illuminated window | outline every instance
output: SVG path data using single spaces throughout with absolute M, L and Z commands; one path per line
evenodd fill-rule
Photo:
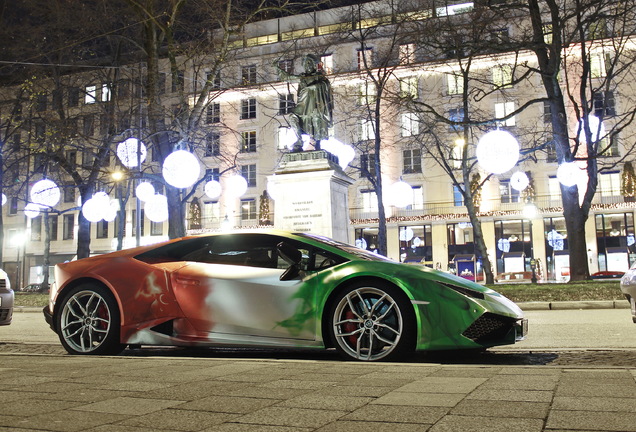
M 359 124 L 360 136 L 360 141 L 365 141 L 375 139 L 374 124 L 373 120 L 361 120 Z
M 101 101 L 103 102 L 107 102 L 111 100 L 111 88 L 110 84 L 102 84 L 101 91 Z
M 553 40 L 553 34 L 552 36 L 553 28 L 552 24 L 546 24 L 544 25 L 543 26 L 543 38 L 545 43 L 548 44 L 552 44 Z
M 401 113 L 401 137 L 408 137 L 413 136 L 419 134 L 419 121 L 417 115 L 414 113 Z
M 448 74 L 447 77 L 448 95 L 455 95 L 462 94 L 464 85 L 464 79 L 463 75 L 457 74 Z
M 332 54 L 329 54 L 321 56 L 321 61 L 323 70 L 325 74 L 329 74 L 333 73 L 333 56 Z
M 363 211 L 368 212 L 378 211 L 378 205 L 377 194 L 372 190 L 361 190 L 362 203 Z
M 257 218 L 256 211 L 256 200 L 252 198 L 250 199 L 241 199 L 241 220 L 253 220 Z
M 219 123 L 220 121 L 220 103 L 210 103 L 206 108 L 206 123 L 209 124 Z
M 498 120 L 506 117 L 515 111 L 515 106 L 514 102 L 507 102 L 503 103 L 495 103 L 495 116 Z M 502 126 L 508 126 L 510 127 L 515 126 L 515 116 L 512 116 L 504 120 L 498 121 L 498 124 Z
M 590 54 L 589 64 L 590 66 L 590 74 L 592 78 L 604 78 L 607 74 L 606 65 L 607 67 L 608 60 L 603 53 L 596 53 L 594 54 Z
M 464 198 L 462 192 L 458 186 L 457 185 L 453 185 L 453 202 L 455 207 L 463 206 L 464 204 Z
M 279 107 L 278 114 L 281 115 L 290 114 L 293 110 L 295 106 L 294 95 L 292 94 L 279 94 Z
M 246 180 L 249 188 L 250 187 L 254 187 L 257 185 L 256 176 L 256 164 L 250 164 L 248 165 L 242 165 L 241 168 L 241 174 Z
M 94 85 L 90 85 L 92 86 L 87 86 L 85 89 L 85 104 L 92 104 L 96 102 L 96 97 L 97 87 Z
M 376 87 L 374 83 L 366 81 L 361 83 L 359 87 L 359 105 L 367 105 L 374 104 L 376 100 Z
M 206 144 L 205 151 L 205 157 L 211 157 L 220 155 L 220 134 L 215 132 L 206 135 L 205 146 Z
M 621 196 L 621 181 L 620 172 L 617 171 L 615 172 L 600 173 L 598 177 L 599 177 L 599 189 L 601 196 L 607 197 L 610 196 Z
M 245 131 L 241 133 L 241 152 L 243 153 L 252 152 L 256 152 L 257 148 L 256 137 L 256 131 Z
M 511 65 L 497 65 L 492 70 L 492 77 L 495 88 L 507 88 L 512 87 L 513 75 L 513 69 Z
M 520 192 L 512 187 L 509 179 L 504 179 L 499 182 L 500 195 L 501 203 L 515 203 L 520 202 Z
M 418 77 L 408 77 L 399 81 L 400 83 L 400 96 L 407 98 L 413 98 L 414 99 L 418 97 Z
M 257 83 L 257 72 L 256 65 L 250 65 L 246 66 L 241 66 L 241 81 L 242 85 L 252 85 Z

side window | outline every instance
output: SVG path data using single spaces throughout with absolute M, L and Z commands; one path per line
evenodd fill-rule
M 327 252 L 319 250 L 315 252 L 314 259 L 314 269 L 318 271 L 331 267 L 343 262 L 343 259 L 337 256 Z

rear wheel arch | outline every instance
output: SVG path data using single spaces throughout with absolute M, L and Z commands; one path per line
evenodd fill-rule
M 66 297 L 71 290 L 78 286 L 85 285 L 89 285 L 100 286 L 108 290 L 111 294 L 117 303 L 118 308 L 118 312 L 122 317 L 122 310 L 121 303 L 119 298 L 107 284 L 98 279 L 85 277 L 80 279 L 74 280 L 66 285 L 62 290 L 57 292 L 56 300 L 53 312 L 54 321 L 52 322 L 56 323 L 56 318 L 60 307 L 62 302 Z

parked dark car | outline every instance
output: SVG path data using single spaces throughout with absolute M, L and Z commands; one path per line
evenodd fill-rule
M 7 325 L 11 324 L 13 311 L 14 301 L 14 295 L 13 291 L 10 286 L 10 282 L 6 272 L 0 270 L 0 325 Z

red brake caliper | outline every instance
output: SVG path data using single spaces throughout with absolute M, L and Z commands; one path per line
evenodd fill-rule
M 357 325 L 351 322 L 348 322 L 343 325 L 343 329 L 345 333 L 349 333 L 353 332 L 357 329 Z M 348 310 L 345 314 L 345 318 L 348 320 L 352 320 L 356 318 L 355 314 L 350 310 Z M 358 336 L 356 335 L 353 335 L 349 336 L 349 342 L 353 345 L 355 346 L 357 344 Z

